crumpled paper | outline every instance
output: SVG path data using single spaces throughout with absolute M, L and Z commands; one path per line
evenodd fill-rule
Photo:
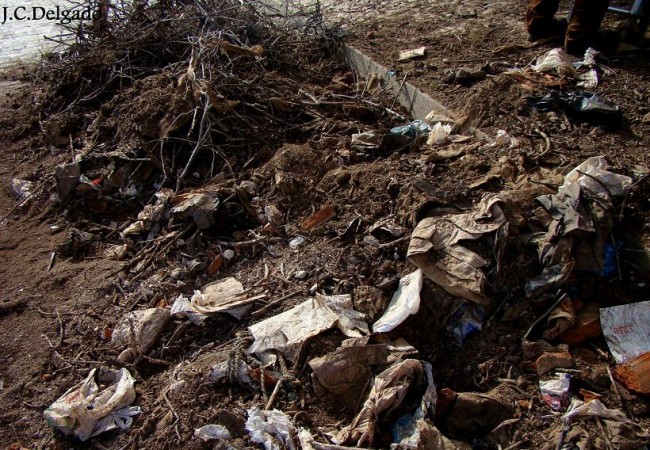
M 140 407 L 130 407 L 136 396 L 134 385 L 135 381 L 127 369 L 114 370 L 102 368 L 97 375 L 97 380 L 102 384 L 108 384 L 101 392 L 95 380 L 97 369 L 93 369 L 85 380 L 69 390 L 49 407 L 44 411 L 44 416 L 49 424 L 66 434 L 74 434 L 82 441 L 86 441 L 91 437 L 117 428 L 128 429 L 133 421 L 132 416 L 142 413 Z
M 355 413 L 363 395 L 367 393 L 369 382 L 372 378 L 373 368 L 389 365 L 400 359 L 417 353 L 416 349 L 404 342 L 371 343 L 374 337 L 348 338 L 335 352 L 309 360 L 309 365 L 312 370 L 312 381 L 315 394 L 323 401 L 333 404 L 339 404 Z
M 282 313 L 252 325 L 249 328 L 255 340 L 247 352 L 254 353 L 267 365 L 273 363 L 276 358 L 271 354 L 272 350 L 280 351 L 289 361 L 294 362 L 297 358 L 305 340 L 326 330 L 336 327 L 348 337 L 358 337 L 369 333 L 368 325 L 364 321 L 365 316 L 354 309 L 352 299 L 350 295 L 325 296 L 317 294 L 315 298 L 306 301 Z
M 499 204 L 503 201 L 499 196 L 486 195 L 473 211 L 426 218 L 420 221 L 413 232 L 408 250 L 407 257 L 422 270 L 425 275 L 452 295 L 484 304 L 488 302 L 484 290 L 486 279 L 481 269 L 489 263 L 483 258 L 459 243 L 463 240 L 476 240 L 484 235 L 495 231 L 507 221 Z
M 184 315 L 195 324 L 202 325 L 209 315 L 220 313 L 226 313 L 240 320 L 243 317 L 250 311 L 253 302 L 264 297 L 264 295 L 260 295 L 252 297 L 247 297 L 243 286 L 239 281 L 232 277 L 226 278 L 210 283 L 195 291 L 193 295 L 189 300 L 181 294 L 174 303 L 171 310 L 172 315 L 178 314 Z
M 413 359 L 407 359 L 393 364 L 393 365 L 375 377 L 370 393 L 362 409 L 357 415 L 350 426 L 341 430 L 336 439 L 339 444 L 350 442 L 357 446 L 372 445 L 380 417 L 389 413 L 402 405 L 407 396 L 412 394 L 418 389 L 424 389 L 420 406 L 423 415 L 427 415 L 435 405 L 437 396 L 432 374 L 432 366 L 428 363 Z

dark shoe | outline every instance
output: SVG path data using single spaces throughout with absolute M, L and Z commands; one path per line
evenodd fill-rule
M 570 33 L 567 34 L 564 47 L 566 52 L 575 56 L 583 56 L 587 48 L 591 47 L 605 54 L 611 54 L 615 53 L 620 43 L 621 36 L 619 31 L 615 30 L 600 30 L 591 36 L 580 36 L 572 38 Z
M 542 40 L 563 40 L 567 29 L 567 19 L 557 19 L 553 18 L 549 25 L 543 28 L 537 27 L 533 30 L 529 30 L 528 39 L 529 42 L 534 42 Z

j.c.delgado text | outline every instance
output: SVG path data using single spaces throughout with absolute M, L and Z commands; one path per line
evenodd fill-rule
M 69 9 L 63 8 L 59 6 L 49 8 L 40 6 L 33 6 L 29 7 L 25 6 L 9 7 L 2 7 L 2 20 L 0 24 L 4 24 L 11 21 L 37 21 L 42 20 L 57 21 L 62 24 L 66 24 L 73 21 L 86 20 L 96 20 L 100 18 L 100 11 L 89 7 L 83 9 L 79 8 Z

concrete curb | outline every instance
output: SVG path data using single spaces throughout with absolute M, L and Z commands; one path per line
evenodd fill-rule
M 403 83 L 390 73 L 389 69 L 383 66 L 361 51 L 347 44 L 343 44 L 341 53 L 344 60 L 348 66 L 366 80 L 374 73 L 383 80 L 384 86 L 389 92 L 396 96 L 400 104 L 406 108 L 413 118 L 423 120 L 432 110 L 457 121 L 457 115 L 452 111 L 439 102 L 423 92 L 408 82 Z

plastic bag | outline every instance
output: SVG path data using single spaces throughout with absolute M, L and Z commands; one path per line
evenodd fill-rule
M 203 441 L 216 440 L 227 439 L 225 440 L 231 439 L 231 435 L 229 431 L 226 427 L 222 425 L 213 424 L 209 424 L 202 427 L 195 429 L 194 436 L 201 438 Z
M 429 134 L 427 142 L 428 145 L 439 145 L 445 143 L 452 130 L 452 126 L 448 124 L 444 125 L 439 122 L 434 125 Z
M 543 400 L 554 410 L 558 411 L 567 406 L 569 397 L 568 394 L 570 383 L 571 375 L 562 373 L 559 374 L 557 379 L 539 382 Z
M 85 380 L 69 390 L 49 407 L 43 414 L 49 424 L 66 434 L 75 434 L 82 442 L 95 435 L 118 428 L 127 429 L 132 425 L 132 416 L 142 413 L 139 407 L 129 407 L 135 399 L 134 379 L 126 369 L 114 370 L 102 368 L 97 376 L 97 380 L 107 387 L 100 391 L 95 379 L 97 369 L 93 369 Z

